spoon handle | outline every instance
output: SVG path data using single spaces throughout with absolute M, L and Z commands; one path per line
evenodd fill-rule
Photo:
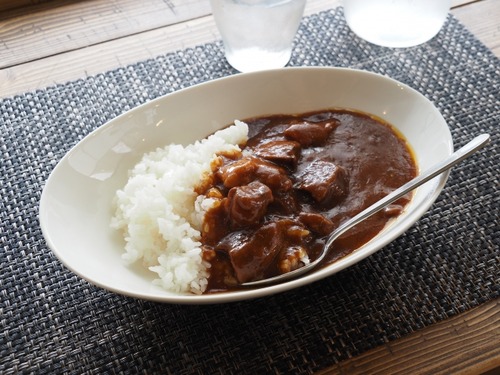
M 489 134 L 481 134 L 440 162 L 434 165 L 418 176 L 403 185 L 352 218 L 339 227 L 331 234 L 329 239 L 325 245 L 326 250 L 330 247 L 335 239 L 348 230 L 370 216 L 374 214 L 416 188 L 462 161 L 487 144 L 490 138 Z M 324 251 L 320 258 L 316 260 L 319 263 L 324 257 L 328 251 Z

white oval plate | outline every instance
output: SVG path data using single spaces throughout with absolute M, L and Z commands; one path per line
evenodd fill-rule
M 208 295 L 182 295 L 170 293 L 152 284 L 155 274 L 139 265 L 127 266 L 121 260 L 124 244 L 121 234 L 110 228 L 110 220 L 113 213 L 112 202 L 115 192 L 126 183 L 128 170 L 139 161 L 144 153 L 171 143 L 187 144 L 203 138 L 238 119 L 264 115 L 300 113 L 336 107 L 358 110 L 375 115 L 391 123 L 406 137 L 414 151 L 419 168 L 423 170 L 452 153 L 453 149 L 451 136 L 445 120 L 429 100 L 408 86 L 386 77 L 369 72 L 349 69 L 321 67 L 283 69 L 235 75 L 201 84 L 158 98 L 129 111 L 110 121 L 87 136 L 67 153 L 48 178 L 41 197 L 39 214 L 42 231 L 48 245 L 66 267 L 88 281 L 107 290 L 129 296 L 162 302 L 194 304 L 221 303 L 265 296 L 303 286 L 331 275 L 354 264 L 372 254 L 399 236 L 421 217 L 436 199 L 445 184 L 448 173 L 441 175 L 418 189 L 406 210 L 397 220 L 366 245 L 333 264 L 298 279 L 274 286 Z

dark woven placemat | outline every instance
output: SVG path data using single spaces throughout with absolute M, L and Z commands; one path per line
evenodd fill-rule
M 321 65 L 354 67 L 388 75 L 417 89 L 434 102 L 447 120 L 457 148 L 479 133 L 488 132 L 493 136 L 490 146 L 453 170 L 447 186 L 430 211 L 403 236 L 376 254 L 353 267 L 316 284 L 278 295 L 255 300 L 223 305 L 203 306 L 182 306 L 153 303 L 115 295 L 88 284 L 64 268 L 46 246 L 37 219 L 38 202 L 44 182 L 53 168 L 69 148 L 90 132 L 115 116 L 143 102 L 186 86 L 235 73 L 225 62 L 219 42 L 169 54 L 92 77 L 5 99 L 0 101 L 0 216 L 1 265 L 0 294 L 0 373 L 109 373 L 216 374 L 311 373 L 469 309 L 499 296 L 499 187 L 498 128 L 500 124 L 499 96 L 500 86 L 499 60 L 451 16 L 437 38 L 421 46 L 402 50 L 387 49 L 368 44 L 352 34 L 344 22 L 342 8 L 305 17 L 299 32 L 291 65 Z

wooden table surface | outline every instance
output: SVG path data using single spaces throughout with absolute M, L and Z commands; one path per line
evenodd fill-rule
M 173 51 L 212 41 L 219 38 L 211 13 L 208 0 L 85 0 L 0 0 L 0 98 L 6 97 L 103 72 Z M 321 372 L 322 374 L 387 373 L 415 374 L 415 367 L 426 373 L 461 374 L 500 373 L 500 300 L 493 300 L 459 315 L 369 351 Z M 452 13 L 482 42 L 500 57 L 500 0 L 452 0 Z M 306 15 L 341 5 L 341 0 L 307 0 Z

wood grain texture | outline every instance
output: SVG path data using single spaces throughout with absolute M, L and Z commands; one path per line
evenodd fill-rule
M 95 74 L 120 67 L 161 54 L 209 42 L 220 38 L 212 16 L 205 16 L 199 17 L 198 14 L 188 21 L 165 21 L 165 26 L 102 42 L 84 47 L 69 50 L 63 53 L 54 54 L 46 53 L 46 57 L 31 61 L 26 57 L 24 62 L 0 70 L 0 97 L 4 97 Z M 340 0 L 317 0 L 307 2 L 305 14 L 310 14 L 336 6 L 340 4 Z M 192 7 L 197 3 L 203 6 L 208 5 L 208 0 L 188 0 Z M 0 20 L 0 31 L 3 24 Z M 47 47 L 39 46 L 41 50 Z
M 55 0 L 0 0 L 0 12 L 17 8 L 32 6 L 38 4 L 53 1 Z
M 2 39 L 0 46 L 0 68 L 5 68 L 74 50 L 171 25 L 188 20 L 210 15 L 209 0 L 146 0 L 142 1 L 130 0 L 111 1 L 107 0 L 53 0 L 51 1 L 34 1 L 29 7 L 24 0 L 17 3 L 21 6 L 14 7 L 16 2 L 7 1 L 13 9 L 0 13 L 0 32 Z M 308 1 L 308 9 L 317 11 L 342 4 L 340 0 L 326 1 Z M 471 1 L 463 0 L 453 0 L 453 7 L 460 6 Z
M 61 21 L 73 17 L 76 7 L 100 5 L 100 9 L 107 9 L 108 17 L 118 16 L 103 5 L 108 0 L 89 0 L 79 2 L 70 6 L 63 6 L 64 1 L 54 1 L 50 3 L 54 12 L 58 12 L 58 20 L 50 27 L 51 31 L 37 44 L 28 47 L 18 46 L 11 40 L 8 56 L 21 56 L 15 65 L 0 69 L 0 97 L 5 97 L 96 74 L 137 62 L 158 55 L 212 41 L 220 37 L 211 15 L 199 16 L 206 13 L 207 0 L 171 0 L 170 4 L 176 5 L 170 18 L 161 19 L 164 25 L 152 28 L 142 23 L 134 29 L 127 28 L 128 23 L 121 23 L 115 20 L 112 24 L 125 28 L 120 31 L 106 33 L 107 39 L 86 46 L 68 45 L 69 41 L 64 43 L 66 50 L 62 50 L 62 44 L 58 44 L 55 37 L 71 26 Z M 495 54 L 500 57 L 498 23 L 491 15 L 500 12 L 500 0 L 475 1 L 453 0 L 455 7 L 452 12 L 460 11 L 465 25 L 471 29 L 480 28 L 480 33 L 475 35 L 481 40 L 488 41 Z M 30 20 L 38 20 L 41 13 L 48 12 L 48 3 L 35 6 L 37 12 L 28 12 L 17 9 L 8 14 L 18 14 L 22 21 L 12 18 L 0 19 L 0 35 L 4 35 L 3 30 L 13 28 L 12 23 L 29 28 Z M 341 0 L 307 0 L 305 15 L 332 8 L 341 4 Z M 134 10 L 133 6 L 126 7 L 132 0 L 119 0 L 112 2 L 122 4 L 120 8 L 125 12 L 128 19 L 134 16 L 126 12 Z M 38 59 L 31 60 L 30 56 L 21 52 L 26 50 L 40 50 Z M 151 8 L 142 10 L 143 16 L 154 12 Z M 5 66 L 3 62 L 4 51 L 0 50 L 0 62 Z M 475 15 L 467 18 L 462 9 Z M 88 15 L 93 22 L 98 22 L 99 18 Z M 16 36 L 15 41 L 22 44 L 23 38 Z M 55 54 L 52 45 L 62 51 Z M 147 4 L 154 4 L 154 1 L 141 3 L 146 8 Z M 88 14 L 89 9 L 82 9 L 83 14 Z M 484 23 L 484 19 L 491 20 Z M 101 23 L 98 27 L 105 27 Z M 95 34 L 96 31 L 86 33 Z M 59 6 L 54 8 L 56 2 Z
M 452 14 L 456 17 L 479 39 L 494 52 L 496 56 L 500 57 L 500 0 L 487 0 L 477 2 L 472 6 L 463 6 L 452 10 Z
M 394 374 L 430 374 L 434 375 L 443 374 L 480 374 L 490 371 L 500 371 L 500 300 L 494 300 L 480 307 L 472 309 L 457 316 L 436 324 L 398 340 L 386 344 L 318 373 L 318 375 Z
M 130 0 L 111 1 L 99 0 L 92 0 L 82 1 L 68 0 L 41 4 L 31 7 L 28 12 L 26 7 L 13 9 L 0 15 L 0 31 L 2 38 L 0 45 L 0 69 L 58 54 L 133 35 L 210 14 L 209 2 L 201 0 L 146 0 L 142 1 Z

